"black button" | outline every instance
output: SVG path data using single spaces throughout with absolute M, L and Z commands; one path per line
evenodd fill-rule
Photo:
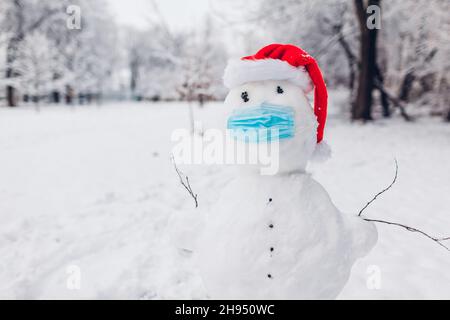
M 274 250 L 273 246 L 272 248 L 271 246 L 270 251 L 273 252 Z
M 272 275 L 270 274 L 267 275 L 268 278 L 272 278 Z
M 273 228 L 275 226 L 273 224 L 269 224 L 269 228 Z
M 269 198 L 269 202 L 272 202 L 272 198 Z
M 248 102 L 248 100 L 249 102 L 248 93 L 249 92 L 245 91 L 241 93 L 241 97 L 244 102 Z

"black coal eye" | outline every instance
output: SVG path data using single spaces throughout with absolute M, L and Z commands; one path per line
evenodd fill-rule
M 285 91 L 279 86 L 277 86 L 277 93 L 279 94 L 281 94 Z
M 249 92 L 245 91 L 241 93 L 241 97 L 244 102 L 248 102 L 248 100 L 249 102 L 248 93 Z

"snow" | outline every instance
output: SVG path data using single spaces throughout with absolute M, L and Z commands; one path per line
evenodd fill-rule
M 56 298 L 120 298 L 131 299 L 206 298 L 206 293 L 189 252 L 175 249 L 168 233 L 168 222 L 173 214 L 182 214 L 193 211 L 194 202 L 180 184 L 170 161 L 170 135 L 174 128 L 189 127 L 187 107 L 181 103 L 129 103 L 74 108 L 42 106 L 39 113 L 28 107 L 14 109 L 0 108 L 0 258 L 0 298 L 24 298 L 33 299 Z M 450 158 L 450 127 L 438 119 L 419 119 L 417 123 L 405 123 L 400 119 L 380 120 L 372 124 L 351 124 L 332 111 L 324 134 L 333 151 L 333 157 L 325 163 L 313 164 L 309 168 L 314 178 L 326 188 L 337 208 L 344 212 L 356 214 L 373 195 L 390 183 L 394 173 L 394 157 L 399 163 L 398 183 L 365 211 L 365 216 L 406 223 L 438 236 L 449 235 L 450 229 L 449 203 L 444 200 L 450 192 L 450 164 L 445 160 Z M 348 282 L 338 299 L 450 298 L 450 252 L 420 235 L 392 226 L 378 225 L 378 243 L 370 253 L 355 264 Z M 199 205 L 207 207 L 217 201 L 221 189 L 231 178 L 229 168 L 192 166 L 181 166 L 182 171 L 189 175 L 193 189 L 199 194 Z M 210 104 L 202 109 L 195 108 L 195 117 L 210 127 L 220 127 L 224 109 L 218 104 Z M 67 286 L 72 265 L 80 268 L 81 289 L 75 290 Z M 371 285 L 374 276 L 378 277 L 375 286 Z

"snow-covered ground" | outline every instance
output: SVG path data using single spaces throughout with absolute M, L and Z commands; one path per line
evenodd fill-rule
M 173 128 L 188 127 L 188 112 L 186 105 L 175 103 L 158 104 L 138 103 L 82 107 L 42 107 L 39 114 L 31 108 L 0 108 L 0 298 L 123 298 L 128 299 L 205 298 L 206 294 L 188 253 L 176 250 L 169 240 L 168 221 L 172 214 L 193 209 L 193 202 L 179 183 L 170 159 L 171 144 L 170 138 Z M 373 195 L 390 183 L 394 173 L 394 158 L 398 158 L 399 174 L 397 184 L 364 212 L 367 217 L 391 220 L 420 228 L 436 236 L 450 235 L 450 205 L 447 199 L 450 192 L 450 126 L 435 119 L 422 119 L 412 124 L 396 119 L 364 125 L 353 124 L 332 113 L 328 122 L 326 137 L 333 149 L 333 158 L 324 164 L 314 164 L 309 168 L 314 177 L 325 186 L 339 209 L 356 214 Z M 392 226 L 378 225 L 379 241 L 373 251 L 354 266 L 350 280 L 339 297 L 362 299 L 450 298 L 450 252 L 423 236 Z M 182 168 L 190 177 L 193 189 L 198 193 L 200 206 L 207 206 L 216 200 L 222 187 L 230 178 L 225 168 L 196 166 Z M 195 117 L 210 127 L 218 126 L 226 118 L 220 104 L 213 104 L 195 111 Z M 73 287 L 79 274 L 81 288 Z

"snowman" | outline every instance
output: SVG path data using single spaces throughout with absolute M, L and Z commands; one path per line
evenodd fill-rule
M 252 167 L 243 166 L 237 173 L 232 181 L 221 190 L 219 200 L 207 213 L 194 252 L 200 275 L 210 298 L 218 299 L 333 299 L 339 294 L 348 280 L 353 265 L 357 259 L 367 254 L 377 241 L 377 232 L 374 225 L 354 215 L 348 215 L 339 211 L 332 202 L 326 190 L 305 171 L 308 161 L 327 151 L 323 138 L 327 109 L 327 91 L 321 72 L 315 59 L 298 47 L 291 45 L 271 44 L 261 49 L 255 54 L 229 63 L 224 73 L 224 83 L 230 90 L 225 101 L 225 107 L 230 109 L 227 125 L 230 132 L 256 132 L 258 139 L 241 139 L 243 135 L 234 135 L 240 143 L 277 143 L 279 147 L 279 169 L 274 175 L 262 175 Z M 314 107 L 310 106 L 306 94 L 314 89 Z M 268 129 L 275 131 L 262 140 L 261 132 L 267 133 Z

